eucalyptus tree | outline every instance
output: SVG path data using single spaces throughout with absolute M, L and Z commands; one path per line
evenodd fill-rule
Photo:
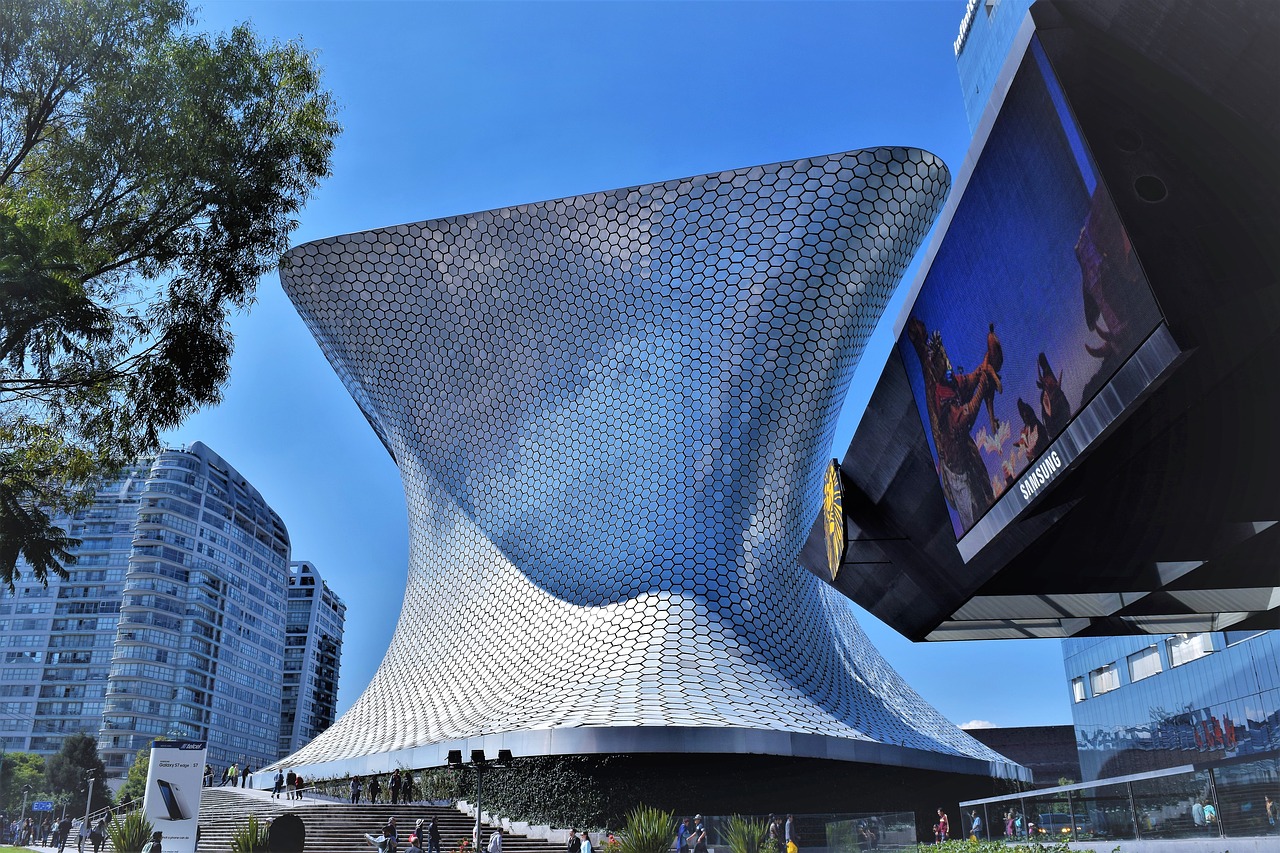
M 87 500 L 92 478 L 157 445 L 160 436 L 202 406 L 219 402 L 233 345 L 229 316 L 252 305 L 258 279 L 276 266 L 303 205 L 329 171 L 338 126 L 336 100 L 323 86 L 316 58 L 296 42 L 264 42 L 246 24 L 215 35 L 199 31 L 184 0 L 8 0 L 0 5 L 0 580 L 13 587 L 18 557 L 25 557 L 37 581 L 64 572 L 75 542 L 52 522 L 52 512 Z

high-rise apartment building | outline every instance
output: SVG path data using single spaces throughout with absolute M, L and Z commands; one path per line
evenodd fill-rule
M 278 756 L 283 757 L 303 747 L 333 723 L 336 710 L 338 681 L 346 607 L 308 560 L 290 563 L 288 583 L 288 617 L 286 629 L 282 707 Z
M 250 484 L 223 459 L 199 442 L 140 461 L 100 486 L 91 505 L 58 520 L 70 534 L 83 540 L 66 580 L 51 577 L 48 587 L 26 580 L 12 594 L 0 590 L 0 731 L 5 749 L 54 753 L 67 735 L 82 731 L 97 734 L 103 759 L 114 776 L 126 771 L 136 751 L 161 736 L 208 740 L 210 762 L 246 761 L 257 767 L 275 756 L 279 732 L 289 541 L 284 523 Z
M 0 746 L 7 751 L 29 751 L 44 754 L 57 753 L 65 736 L 79 732 L 97 733 L 101 725 L 109 669 L 116 636 L 122 592 L 131 553 L 139 506 L 151 459 L 125 469 L 99 486 L 90 506 L 55 520 L 72 536 L 83 540 L 66 581 L 51 575 L 47 587 L 31 579 L 29 566 L 19 558 L 15 593 L 0 585 Z

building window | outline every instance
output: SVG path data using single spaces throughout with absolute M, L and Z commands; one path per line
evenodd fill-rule
M 1204 632 L 1192 634 L 1180 634 L 1169 637 L 1167 642 L 1171 666 L 1176 667 L 1205 656 L 1213 651 L 1211 634 Z
M 1128 656 L 1128 665 L 1130 682 L 1136 682 L 1162 672 L 1161 662 L 1158 647 L 1152 646 Z
M 1116 689 L 1120 686 L 1117 667 L 1112 663 L 1099 668 L 1090 673 L 1090 684 L 1092 695 L 1096 697 Z
M 1226 645 L 1230 646 L 1238 643 L 1266 633 L 1266 630 L 1259 630 L 1233 631 L 1229 631 L 1225 632 Z
M 1086 694 L 1084 678 L 1082 677 L 1072 678 L 1071 685 L 1074 702 L 1079 703 L 1085 701 L 1087 697 Z

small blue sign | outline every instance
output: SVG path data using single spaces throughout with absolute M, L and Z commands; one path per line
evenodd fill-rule
M 36 801 L 31 804 L 31 809 L 33 812 L 38 811 L 44 811 L 51 812 L 54 808 L 54 803 L 51 801 Z

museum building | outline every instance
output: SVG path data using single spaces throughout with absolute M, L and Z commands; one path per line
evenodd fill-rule
M 286 291 L 403 474 L 410 518 L 408 586 L 391 648 L 367 690 L 332 728 L 286 761 L 313 779 L 444 765 L 451 750 L 535 756 L 606 756 L 633 781 L 649 772 L 657 782 L 645 801 L 660 805 L 686 783 L 704 810 L 832 809 L 873 794 L 909 807 L 942 788 L 1027 778 L 1027 771 L 964 734 L 921 699 L 868 644 L 840 593 L 801 568 L 796 558 L 821 505 L 835 420 L 863 345 L 946 196 L 950 175 L 936 156 L 911 148 L 880 148 L 753 167 L 347 235 L 294 248 L 281 266 Z M 704 754 L 696 774 L 685 772 L 691 754 Z

